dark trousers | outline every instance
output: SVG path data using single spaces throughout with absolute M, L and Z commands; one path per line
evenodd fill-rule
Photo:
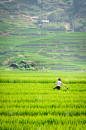
M 58 86 L 52 89 L 56 89 L 60 90 L 60 86 Z

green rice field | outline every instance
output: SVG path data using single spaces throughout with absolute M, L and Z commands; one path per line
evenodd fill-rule
M 85 71 L 79 72 L 72 72 L 52 71 L 48 71 L 44 72 L 38 71 L 35 72 L 31 71 L 10 71 L 6 70 L 6 71 L 1 70 L 0 75 L 0 130 L 85 130 L 86 128 L 86 73 Z M 66 89 L 66 87 L 62 86 L 61 85 L 61 90 L 52 90 L 55 86 L 55 84 L 59 77 L 63 80 L 61 81 L 70 89 Z

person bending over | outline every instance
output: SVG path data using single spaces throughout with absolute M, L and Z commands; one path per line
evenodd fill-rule
M 59 78 L 57 82 L 54 84 L 58 86 L 52 89 L 56 89 L 60 90 L 61 88 L 61 84 L 67 88 L 68 90 L 68 87 L 64 85 L 61 81 L 61 78 Z

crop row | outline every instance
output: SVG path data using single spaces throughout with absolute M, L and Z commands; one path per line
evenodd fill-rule
M 17 115 L 15 116 L 20 115 L 25 116 L 26 115 L 30 116 L 45 115 L 56 115 L 59 116 L 57 115 L 70 116 L 78 116 L 82 115 L 86 116 L 86 112 L 85 108 L 51 108 L 53 109 L 46 107 L 48 108 L 31 108 L 25 107 L 27 108 L 23 108 L 19 107 L 21 108 L 17 108 L 13 107 L 15 108 L 2 108 L 0 112 L 1 117 L 2 115 L 7 116 L 13 116 Z
M 71 117 L 65 116 L 67 117 L 61 116 L 51 116 L 53 115 L 45 116 L 39 116 L 41 115 L 37 116 L 15 116 L 9 117 L 11 116 L 6 116 L 5 119 L 2 115 L 1 121 L 2 119 L 1 123 L 2 129 L 6 129 L 11 130 L 9 129 L 20 130 L 24 130 L 22 129 L 27 130 L 27 129 L 30 130 L 53 130 L 51 129 L 56 130 L 59 128 L 62 129 L 60 128 L 67 130 L 85 130 L 86 125 L 85 124 L 85 118 L 84 116 L 80 116 L 76 117 L 75 116 Z
M 60 76 L 62 78 L 62 82 L 65 84 L 70 84 L 75 83 L 73 84 L 78 83 L 82 83 L 86 84 L 86 73 L 84 72 L 70 72 L 72 73 L 68 72 L 64 73 L 66 72 L 57 71 L 59 72 L 54 71 L 50 72 L 49 71 L 45 72 L 46 71 L 42 72 L 38 71 L 37 73 L 37 71 L 33 72 L 25 71 L 1 71 L 0 78 L 0 83 L 56 83 L 56 82 Z
M 58 103 L 54 103 L 54 100 L 51 100 L 52 96 L 50 99 L 50 101 L 47 97 L 46 99 L 47 99 L 46 101 L 44 97 L 45 97 L 47 96 L 37 95 L 36 94 L 35 99 L 34 102 L 32 98 L 32 100 L 27 99 L 27 100 L 20 98 L 18 98 L 22 96 L 20 94 L 17 99 L 14 100 L 11 96 L 9 96 L 10 100 L 7 99 L 7 95 L 6 97 L 5 95 L 6 99 L 3 99 L 3 101 L 0 100 L 1 101 L 0 108 L 9 108 L 7 107 L 11 108 L 15 107 L 16 108 L 27 108 L 25 107 L 32 108 L 69 108 L 67 107 L 74 108 L 84 108 L 86 107 L 85 100 L 83 97 L 82 99 L 79 95 L 79 99 L 77 96 L 77 100 L 74 101 L 72 98 L 72 96 L 67 98 L 69 98 L 69 100 L 67 99 L 64 100 L 65 102 L 66 103 L 62 102 L 62 98 L 65 98 L 63 97 L 60 99 L 59 97 L 58 100 L 55 101 Z M 47 101 L 49 101 L 49 105 L 47 102 Z M 85 96 L 85 93 L 82 94 Z M 29 96 L 30 98 L 32 97 L 30 96 Z M 27 98 L 26 95 L 25 97 Z M 75 96 L 74 98 L 76 99 Z M 71 100 L 71 104 L 70 102 Z M 61 101 L 61 105 L 60 103 Z
M 0 83 L 54 83 L 57 81 L 53 78 L 47 78 L 46 80 L 42 78 L 38 78 L 40 79 L 36 78 L 35 79 L 33 78 L 18 78 L 20 79 L 16 78 L 9 78 L 11 79 L 7 78 L 1 78 L 0 81 Z M 80 80 L 74 79 L 76 80 L 70 79 L 72 80 L 64 81 L 62 82 L 67 84 L 70 83 L 68 84 L 77 83 L 85 83 L 86 85 L 86 80 L 84 79 Z

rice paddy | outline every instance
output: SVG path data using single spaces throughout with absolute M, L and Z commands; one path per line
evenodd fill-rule
M 86 126 L 86 117 L 85 119 L 86 113 L 86 72 L 63 72 L 59 71 L 55 72 L 56 71 L 42 72 L 38 72 L 18 71 L 1 71 L 0 76 L 0 94 L 1 98 L 0 99 L 0 129 L 3 130 L 55 130 L 59 129 L 64 130 L 85 130 Z M 62 82 L 69 88 L 67 91 L 66 87 L 62 86 L 61 85 L 61 90 L 52 90 L 55 86 L 55 84 L 59 77 L 63 78 L 62 79 Z

